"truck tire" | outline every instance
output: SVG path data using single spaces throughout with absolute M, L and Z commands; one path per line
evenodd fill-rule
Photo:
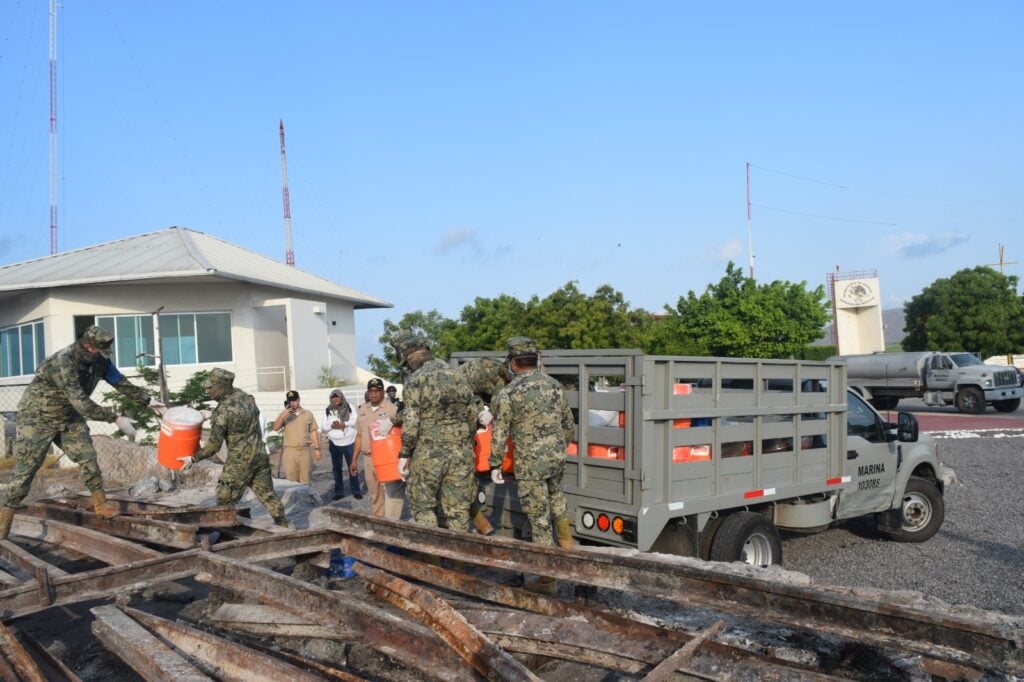
M 970 414 L 980 414 L 984 412 L 986 407 L 986 403 L 984 395 L 978 387 L 972 386 L 962 387 L 957 393 L 955 401 L 959 411 Z
M 742 561 L 752 565 L 764 566 L 782 563 L 782 549 L 781 540 L 777 528 L 765 515 L 747 511 L 740 511 L 725 517 L 715 533 L 711 543 L 709 560 L 727 562 Z
M 899 403 L 900 399 L 897 397 L 878 397 L 870 399 L 871 404 L 878 410 L 882 411 L 895 409 Z
M 1020 407 L 1021 401 L 1020 397 L 1015 399 L 1012 399 L 993 401 L 992 405 L 997 411 L 1005 413 L 1011 413 L 1016 411 Z
M 936 534 L 944 519 L 944 501 L 941 493 L 934 483 L 924 478 L 911 476 L 904 491 L 900 509 L 898 510 L 899 528 L 886 531 L 887 536 L 896 541 L 917 543 L 926 541 Z

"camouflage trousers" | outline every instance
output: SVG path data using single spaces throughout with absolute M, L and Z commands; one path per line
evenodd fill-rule
M 558 463 L 555 471 L 548 478 L 527 480 L 517 480 L 519 501 L 522 509 L 530 522 L 533 542 L 537 544 L 554 545 L 551 519 L 567 518 L 567 503 L 562 487 L 562 479 L 564 471 L 564 461 Z
M 243 497 L 246 487 L 250 488 L 275 520 L 280 521 L 285 518 L 283 506 L 273 487 L 270 461 L 266 452 L 256 452 L 250 456 L 229 452 L 228 456 L 216 488 L 217 503 L 222 506 L 235 505 Z
M 33 479 L 43 463 L 52 443 L 60 447 L 71 461 L 79 465 L 81 481 L 92 492 L 103 490 L 101 472 L 97 463 L 97 455 L 86 422 L 81 420 L 55 424 L 49 421 L 33 419 L 32 415 L 20 413 L 17 422 L 17 433 L 14 445 L 14 471 L 6 493 L 4 507 L 16 508 L 28 494 Z
M 410 466 L 410 477 L 406 488 L 413 521 L 422 525 L 438 527 L 439 523 L 435 509 L 439 501 L 448 528 L 464 532 L 468 530 L 470 502 L 476 492 L 473 456 L 468 446 L 449 449 L 418 447 L 415 451 Z

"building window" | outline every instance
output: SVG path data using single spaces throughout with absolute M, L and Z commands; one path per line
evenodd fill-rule
M 231 313 L 179 313 L 159 315 L 159 323 L 165 365 L 172 365 L 223 362 L 232 362 L 231 337 Z M 132 367 L 137 365 L 152 366 L 155 362 L 155 338 L 152 315 L 131 315 L 127 316 L 97 316 L 95 324 L 115 334 L 114 354 L 118 367 Z
M 35 369 L 45 358 L 44 354 L 45 342 L 42 322 L 34 322 L 0 329 L 0 377 L 8 377 L 34 374 Z

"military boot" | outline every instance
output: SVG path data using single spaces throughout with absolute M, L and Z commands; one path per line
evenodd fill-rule
M 15 511 L 13 508 L 8 507 L 4 507 L 0 508 L 0 540 L 4 540 L 8 537 L 12 523 Z
M 567 518 L 562 517 L 555 520 L 555 528 L 558 545 L 563 548 L 570 549 L 574 548 L 574 542 L 572 532 L 572 528 Z
M 495 530 L 487 518 L 479 509 L 472 519 L 472 521 L 478 534 L 486 536 L 490 536 L 495 534 Z
M 91 493 L 94 505 L 94 513 L 101 518 L 105 519 L 114 517 L 119 515 L 119 510 L 108 502 L 104 491 L 100 490 Z

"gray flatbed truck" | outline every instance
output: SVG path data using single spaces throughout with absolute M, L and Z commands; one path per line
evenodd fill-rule
M 873 513 L 880 532 L 898 541 L 920 542 L 933 536 L 944 520 L 943 489 L 934 441 L 926 434 L 919 434 L 914 415 L 901 413 L 897 424 L 887 423 L 865 400 L 846 389 L 844 364 L 725 358 L 649 356 L 637 350 L 542 351 L 542 369 L 562 383 L 577 423 L 575 440 L 568 446 L 563 484 L 576 539 L 590 543 L 761 565 L 782 563 L 780 528 L 806 532 L 823 530 L 835 521 Z M 518 537 L 529 537 L 529 528 L 517 500 L 514 477 L 506 477 L 506 485 L 483 485 L 479 499 L 495 526 Z M 475 357 L 499 355 L 495 353 L 455 353 L 451 363 L 456 366 Z

